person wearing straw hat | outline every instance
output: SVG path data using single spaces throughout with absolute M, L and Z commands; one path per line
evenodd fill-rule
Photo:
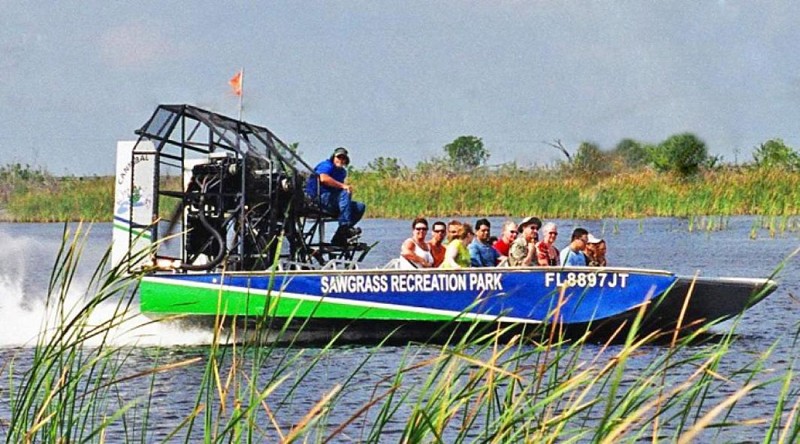
M 314 169 L 314 173 L 309 179 L 306 185 L 305 193 L 315 201 L 318 197 L 321 208 L 329 213 L 337 215 L 339 227 L 333 237 L 332 244 L 344 244 L 349 239 L 360 234 L 360 229 L 354 228 L 363 216 L 366 208 L 364 203 L 352 200 L 353 190 L 352 186 L 346 183 L 347 172 L 346 168 L 350 161 L 348 150 L 343 147 L 338 147 L 333 152 L 330 158 L 319 163 Z
M 522 235 L 517 237 L 512 243 L 509 249 L 508 262 L 508 266 L 528 266 L 535 265 L 536 249 L 535 247 L 538 236 L 538 230 L 541 225 L 541 220 L 535 217 L 527 217 L 518 224 L 518 229 Z

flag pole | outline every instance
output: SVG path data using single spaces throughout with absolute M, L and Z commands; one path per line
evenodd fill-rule
M 246 153 L 243 153 L 241 147 L 241 129 L 243 114 L 244 76 L 244 68 L 241 66 L 238 76 L 238 96 L 239 100 L 238 111 L 238 121 L 236 135 L 236 148 L 239 156 L 246 156 Z M 240 227 L 244 227 L 244 223 L 246 218 L 246 205 L 241 205 L 239 219 Z M 238 246 L 238 252 L 240 257 L 244 257 L 244 242 L 240 242 Z M 241 183 L 245 184 L 247 179 L 246 176 L 246 168 L 241 168 Z M 242 161 L 246 163 L 246 159 Z M 242 190 L 244 193 L 244 188 Z
M 244 69 L 243 66 L 240 70 L 240 85 L 239 104 L 238 117 L 241 122 L 242 120 L 243 114 L 243 110 L 244 76 Z

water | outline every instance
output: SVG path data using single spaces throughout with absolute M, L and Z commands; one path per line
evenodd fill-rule
M 560 221 L 558 247 L 564 247 L 574 226 L 584 227 L 607 240 L 609 264 L 671 270 L 686 275 L 764 277 L 769 275 L 800 246 L 798 232 L 778 233 L 774 238 L 764 229 L 755 230 L 756 239 L 750 239 L 758 219 L 749 217 L 727 218 L 727 229 L 720 231 L 688 231 L 689 220 L 667 218 L 630 221 Z M 0 380 L 8 381 L 9 364 L 13 358 L 13 380 L 17 380 L 32 357 L 32 346 L 43 322 L 44 298 L 63 229 L 62 224 L 0 224 L 0 317 Z M 352 376 L 354 369 L 363 364 L 363 368 L 354 375 L 356 383 L 346 386 L 347 394 L 328 415 L 329 424 L 344 422 L 376 393 L 382 393 L 388 386 L 382 378 L 394 376 L 401 362 L 414 362 L 437 355 L 436 349 L 419 346 L 403 347 L 343 347 L 331 352 L 313 348 L 303 350 L 298 358 L 296 350 L 275 350 L 262 371 L 266 375 L 273 374 L 283 359 L 295 359 L 292 369 L 311 369 L 298 390 L 279 389 L 275 396 L 289 395 L 276 419 L 285 432 L 326 393 Z M 790 259 L 778 275 L 780 290 L 747 312 L 737 330 L 738 336 L 721 369 L 721 373 L 729 373 L 750 363 L 760 354 L 775 346 L 767 364 L 776 375 L 782 375 L 793 362 L 795 349 L 791 343 L 800 319 L 800 309 L 795 298 L 800 282 L 797 259 Z M 179 362 L 207 356 L 205 345 L 212 339 L 207 332 L 183 331 L 167 325 L 147 325 L 147 319 L 140 315 L 133 317 L 113 334 L 113 344 L 129 346 L 125 368 L 132 373 L 149 370 L 157 363 Z M 122 385 L 127 400 L 152 394 L 151 420 L 146 441 L 161 439 L 192 412 L 205 370 L 202 361 L 156 376 L 151 393 L 150 378 L 135 379 Z M 366 242 L 381 241 L 367 258 L 365 266 L 379 266 L 398 255 L 400 243 L 411 234 L 410 220 L 365 220 L 362 225 Z M 74 282 L 67 296 L 69 300 L 80 301 L 96 264 L 110 243 L 111 224 L 98 224 L 91 228 Z M 780 385 L 772 384 L 749 395 L 730 416 L 729 420 L 771 419 Z M 761 423 L 727 434 L 724 429 L 717 435 L 711 434 L 709 439 L 743 441 L 761 439 L 768 425 Z M 629 371 L 634 379 L 636 368 L 643 368 L 664 352 L 663 347 L 651 346 L 631 359 Z M 0 424 L 4 424 L 10 413 L 3 382 L 0 386 Z M 383 436 L 388 441 L 396 441 L 404 424 L 389 422 Z M 359 441 L 362 422 L 357 421 L 348 430 L 350 440 Z M 113 306 L 99 308 L 93 319 L 98 322 L 112 314 Z M 696 369 L 686 367 L 672 375 L 677 383 Z M 403 383 L 412 384 L 424 375 L 410 372 Z M 491 219 L 494 234 L 498 234 L 503 219 Z M 590 346 L 585 349 L 586 359 L 591 359 L 599 349 Z M 721 390 L 715 395 L 721 401 L 728 392 Z M 109 438 L 122 431 L 118 428 L 111 428 Z M 725 331 L 729 323 L 716 328 Z

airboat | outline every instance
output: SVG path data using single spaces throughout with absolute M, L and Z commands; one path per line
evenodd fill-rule
M 215 328 L 238 326 L 242 339 L 324 341 L 337 337 L 347 341 L 426 340 L 484 327 L 539 332 L 550 326 L 565 334 L 604 337 L 626 331 L 636 325 L 644 332 L 692 329 L 735 317 L 777 289 L 772 279 L 683 277 L 667 271 L 632 268 L 498 267 L 454 270 L 409 269 L 396 260 L 378 268 L 364 268 L 361 263 L 373 247 L 358 236 L 335 244 L 327 240 L 326 226 L 336 223 L 336 216 L 322 209 L 318 197 L 304 195 L 304 182 L 316 179 L 312 167 L 267 128 L 185 104 L 160 106 L 136 133 L 138 139 L 118 143 L 115 199 L 113 260 L 140 274 L 139 294 L 140 312 L 150 317 Z

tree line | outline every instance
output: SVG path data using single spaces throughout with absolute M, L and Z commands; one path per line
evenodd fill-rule
M 545 143 L 559 150 L 566 158 L 553 166 L 560 173 L 587 175 L 605 175 L 628 171 L 651 169 L 659 172 L 672 174 L 682 178 L 690 178 L 705 170 L 724 167 L 721 156 L 709 155 L 705 142 L 694 134 L 688 132 L 673 135 L 658 144 L 647 143 L 627 138 L 622 140 L 610 149 L 604 149 L 592 142 L 582 142 L 572 152 L 559 140 Z M 451 174 L 473 173 L 477 170 L 486 169 L 490 153 L 480 137 L 464 135 L 443 146 L 443 155 L 420 161 L 412 168 L 404 165 L 397 157 L 379 157 L 368 163 L 363 172 L 394 177 L 405 172 Z M 790 171 L 800 171 L 800 154 L 781 139 L 773 138 L 754 148 L 752 161 L 744 165 L 757 168 L 778 168 Z M 512 162 L 494 167 L 500 172 L 520 170 L 516 163 Z

